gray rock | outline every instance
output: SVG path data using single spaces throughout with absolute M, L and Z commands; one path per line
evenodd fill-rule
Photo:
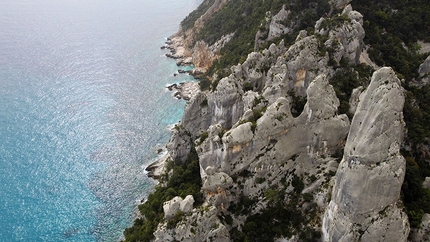
M 404 92 L 399 80 L 391 68 L 382 68 L 373 74 L 371 82 L 368 88 L 360 97 L 360 101 L 353 119 L 344 151 L 344 155 L 336 175 L 336 183 L 333 190 L 332 199 L 325 213 L 323 221 L 323 232 L 325 241 L 355 241 L 366 238 L 369 242 L 377 240 L 384 241 L 406 241 L 409 231 L 407 216 L 397 205 L 400 197 L 400 192 L 405 173 L 405 160 L 400 153 L 400 147 L 403 137 L 404 125 L 403 116 Z
M 328 82 L 325 75 L 320 75 L 310 84 L 307 93 L 308 100 L 301 115 L 295 119 L 292 125 L 285 134 L 278 141 L 274 147 L 282 156 L 281 157 L 289 158 L 295 155 L 302 154 L 307 160 L 308 165 L 314 162 L 316 157 L 331 155 L 335 153 L 340 147 L 340 142 L 345 138 L 349 128 L 349 121 L 346 115 L 336 115 L 337 108 L 339 105 L 339 101 L 335 94 L 333 87 Z M 257 125 L 257 133 L 259 128 Z
M 167 153 L 160 158 L 158 159 L 153 163 L 152 163 L 145 168 L 145 171 L 149 172 L 148 173 L 148 177 L 151 177 L 155 179 L 159 179 L 165 171 L 165 166 L 167 161 L 171 159 L 169 155 Z
M 222 153 L 223 145 L 219 136 L 223 129 L 219 124 L 217 125 L 213 125 L 209 127 L 208 132 L 208 138 L 195 148 L 199 156 L 200 162 L 199 161 L 200 167 L 200 175 L 203 179 L 207 175 L 211 175 L 217 172 L 221 166 L 222 159 Z
M 349 18 L 354 20 L 360 23 L 360 25 L 363 25 L 363 16 L 362 14 L 358 12 L 353 10 L 351 5 L 349 3 L 344 9 L 342 12 L 342 14 L 347 15 Z
M 421 77 L 422 76 L 430 74 L 430 56 L 428 56 L 425 61 L 421 64 L 418 71 Z
M 203 210 L 193 210 L 192 214 L 186 215 L 182 221 L 177 224 L 176 228 L 172 229 L 167 229 L 167 221 L 163 224 L 160 225 L 154 233 L 155 239 L 156 242 L 163 242 L 170 241 L 168 242 L 179 241 L 191 242 L 202 241 L 213 241 L 226 242 L 230 241 L 229 229 L 223 224 L 222 224 L 217 215 L 217 209 L 212 206 L 206 206 L 201 208 Z
M 339 142 L 345 138 L 349 128 L 349 121 L 346 115 L 336 115 L 339 102 L 332 87 L 328 82 L 325 76 L 321 75 L 312 82 L 308 89 L 308 101 L 303 112 L 298 118 L 294 118 L 291 114 L 288 98 L 281 97 L 270 105 L 261 117 L 254 124 L 250 122 L 240 122 L 227 132 L 219 140 L 220 125 L 212 125 L 208 131 L 208 138 L 196 148 L 199 155 L 202 174 L 202 178 L 206 175 L 204 171 L 208 167 L 212 167 L 217 171 L 221 171 L 230 176 L 245 169 L 260 169 L 260 163 L 267 162 L 263 166 L 288 159 L 295 155 L 302 154 L 309 159 L 303 162 L 312 167 L 312 160 L 317 157 L 334 154 L 340 147 Z M 246 112 L 242 118 L 247 116 Z M 256 127 L 254 132 L 252 126 Z
M 263 44 L 273 40 L 283 35 L 291 33 L 293 31 L 296 24 L 294 21 L 288 21 L 289 13 L 290 15 L 290 10 L 286 10 L 284 4 L 282 9 L 274 15 L 270 11 L 266 13 L 265 21 L 261 25 L 259 29 L 256 34 L 255 38 L 254 51 L 259 51 L 259 47 Z
M 231 34 L 224 35 L 217 41 L 212 45 L 209 48 L 211 52 L 212 56 L 214 56 L 218 55 L 220 51 L 225 45 L 226 44 L 232 39 L 235 33 L 229 33 Z
M 328 19 L 321 18 L 315 25 L 315 31 L 321 35 L 329 35 L 329 39 L 324 44 L 325 46 L 333 49 L 334 53 L 332 55 L 335 62 L 339 63 L 342 58 L 344 58 L 352 64 L 359 64 L 361 53 L 363 49 L 364 45 L 363 41 L 365 34 L 364 28 L 362 27 L 363 19 L 362 15 L 355 11 L 354 12 L 349 4 L 343 11 L 342 15 L 348 17 L 350 21 L 345 21 L 341 24 L 334 24 Z M 335 18 L 339 16 L 333 16 L 329 18 Z
M 272 18 L 269 27 L 269 31 L 267 39 L 269 41 L 274 39 L 284 34 L 290 33 L 293 29 L 292 26 L 286 26 L 284 25 L 290 13 L 290 11 L 289 10 L 285 10 L 285 5 L 283 5 L 282 9 Z M 289 24 L 292 25 L 292 23 Z
M 180 211 L 181 211 L 186 214 L 191 212 L 193 208 L 193 205 L 195 201 L 193 196 L 191 195 L 187 195 L 184 200 L 180 202 L 180 208 L 179 206 Z
M 360 86 L 360 87 L 353 89 L 349 102 L 350 106 L 349 112 L 352 114 L 355 114 L 356 109 L 358 105 L 359 99 L 359 97 L 363 91 L 364 87 Z
M 308 121 L 312 122 L 312 121 L 317 119 L 321 120 L 330 118 L 334 117 L 338 107 L 339 107 L 340 103 L 332 87 L 329 83 L 325 75 L 320 75 L 310 84 L 307 90 L 308 101 L 304 111 L 308 113 Z
M 169 219 L 173 218 L 178 211 L 180 211 L 180 206 L 183 200 L 181 197 L 177 196 L 172 199 L 168 201 L 163 204 L 164 217 L 167 219 Z
M 231 76 L 224 78 L 220 80 L 216 90 L 208 95 L 208 106 L 209 110 L 210 124 L 221 124 L 221 126 L 227 129 L 231 128 L 233 124 L 237 122 L 243 114 L 243 102 L 242 97 L 243 91 L 236 78 L 232 74 Z
M 232 178 L 225 173 L 224 172 L 221 172 L 210 175 L 207 175 L 203 180 L 203 184 L 202 189 L 207 191 L 216 192 L 221 188 L 224 189 L 230 186 L 233 182 Z
M 357 108 L 353 121 L 356 125 L 352 125 L 348 137 L 348 142 L 345 148 L 345 157 L 350 157 L 349 163 L 354 159 L 362 164 L 370 165 L 385 161 L 388 158 L 399 154 L 399 149 L 403 136 L 404 124 L 403 117 L 404 91 L 399 80 L 391 68 L 382 68 L 373 74 L 370 85 L 367 89 L 360 97 L 360 102 Z M 360 156 L 365 156 L 361 160 Z
M 203 184 L 202 189 L 205 193 L 204 194 L 207 202 L 212 205 L 218 208 L 219 207 L 223 209 L 228 207 L 230 202 L 228 198 L 230 194 L 230 192 L 226 190 L 233 184 L 233 180 L 230 176 L 223 172 L 219 172 L 212 175 L 208 175 L 203 178 Z
M 430 177 L 426 177 L 424 182 L 423 183 L 423 188 L 429 189 L 430 187 Z
M 414 242 L 421 242 L 430 241 L 430 214 L 424 214 L 422 221 L 419 227 L 419 229 L 415 229 L 415 230 L 411 232 L 411 241 Z
M 184 82 L 177 84 L 173 84 L 167 87 L 170 91 L 175 91 L 175 92 L 174 96 L 179 99 L 189 100 L 195 96 L 200 90 L 200 88 L 198 82 Z
M 430 82 L 430 56 L 428 56 L 425 61 L 421 64 L 418 71 L 420 75 L 420 79 L 417 81 L 416 85 L 419 87 L 426 85 L 428 85 Z
M 329 0 L 329 3 L 333 9 L 341 9 L 348 5 L 351 1 L 352 0 Z

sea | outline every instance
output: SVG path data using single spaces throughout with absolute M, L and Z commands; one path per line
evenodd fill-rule
M 160 49 L 167 37 L 178 31 L 180 21 L 199 5 L 201 0 L 0 0 L 0 241 L 120 241 L 125 228 L 131 226 L 137 213 L 137 206 L 154 188 L 156 182 L 146 176 L 144 168 L 160 155 L 158 151 L 164 147 L 171 135 L 171 126 L 181 119 L 186 102 L 177 99 L 166 89 L 166 85 L 183 81 L 193 81 L 192 77 L 182 74 L 172 75 L 178 71 L 175 61 L 164 56 L 167 51 Z

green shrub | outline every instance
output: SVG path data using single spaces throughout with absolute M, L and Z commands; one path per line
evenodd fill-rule
M 144 219 L 136 219 L 132 227 L 125 229 L 124 233 L 125 241 L 151 241 L 154 237 L 153 232 L 155 231 L 158 225 L 164 218 L 163 203 L 170 200 L 174 197 L 179 195 L 184 198 L 187 195 L 193 195 L 195 202 L 194 206 L 200 206 L 203 202 L 203 196 L 200 189 L 202 185 L 200 175 L 198 155 L 193 147 L 185 162 L 175 161 L 171 161 L 173 169 L 173 173 L 166 185 L 167 186 L 158 185 L 153 193 L 149 195 L 145 203 L 138 206 L 140 212 Z M 168 226 L 171 228 L 175 226 L 181 219 L 183 214 L 177 213 L 173 219 L 168 222 Z

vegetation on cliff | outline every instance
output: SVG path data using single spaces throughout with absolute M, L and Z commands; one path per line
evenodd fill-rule
M 360 12 L 364 13 L 364 26 L 366 33 L 365 43 L 369 46 L 368 52 L 372 60 L 379 66 L 392 66 L 399 76 L 404 78 L 403 86 L 407 92 L 404 114 L 407 130 L 404 145 L 403 154 L 407 161 L 407 171 L 402 191 L 403 199 L 412 227 L 418 226 L 424 213 L 430 213 L 430 191 L 422 187 L 423 180 L 430 175 L 429 154 L 424 153 L 422 148 L 430 146 L 430 110 L 429 85 L 418 87 L 412 83 L 419 78 L 418 69 L 429 53 L 421 54 L 418 50 L 422 47 L 416 42 L 420 40 L 430 43 L 430 6 L 427 1 L 423 0 L 406 1 L 402 0 L 390 1 L 375 1 L 365 0 L 353 2 L 354 7 Z
M 402 151 L 406 159 L 407 169 L 402 191 L 402 199 L 412 227 L 418 227 L 425 212 L 430 214 L 430 191 L 422 186 L 424 179 L 430 176 L 429 154 L 426 150 L 430 145 L 430 106 L 429 85 L 417 87 L 414 83 L 419 82 L 418 68 L 428 54 L 420 54 L 418 40 L 430 41 L 430 16 L 430 6 L 426 0 L 402 0 L 390 1 L 386 0 L 376 1 L 364 0 L 351 3 L 354 8 L 363 14 L 366 34 L 364 41 L 370 57 L 378 66 L 391 66 L 402 80 L 402 84 L 406 91 L 406 102 L 404 108 L 404 117 L 407 129 Z M 214 91 L 220 79 L 231 73 L 231 66 L 242 63 L 250 52 L 254 51 L 255 46 L 256 32 L 265 27 L 266 12 L 277 13 L 284 4 L 291 13 L 286 20 L 294 23 L 292 31 L 264 44 L 259 48 L 265 48 L 282 40 L 287 47 L 293 44 L 300 30 L 307 29 L 309 34 L 313 34 L 314 23 L 322 16 L 327 16 L 331 13 L 334 17 L 322 24 L 335 25 L 347 20 L 345 16 L 335 15 L 339 10 L 331 10 L 327 0 L 263 0 L 259 1 L 229 0 L 224 7 L 208 19 L 195 40 L 203 40 L 211 46 L 224 35 L 235 33 L 233 38 L 221 49 L 220 56 L 201 79 L 201 90 Z M 283 192 L 288 185 L 280 184 L 265 191 L 264 196 L 268 202 L 268 206 L 251 215 L 250 211 L 259 207 L 257 198 L 243 195 L 228 208 L 228 214 L 220 214 L 221 221 L 229 226 L 231 238 L 236 241 L 269 241 L 276 237 L 297 235 L 301 241 L 314 241 L 321 236 L 314 228 L 302 225 L 311 223 L 314 225 L 322 222 L 315 218 L 320 212 L 312 201 L 312 194 L 302 193 L 303 183 L 301 178 L 292 180 L 290 185 L 294 187 L 295 195 L 290 195 L 287 204 Z M 202 185 L 199 173 L 199 159 L 194 147 L 186 162 L 171 161 L 167 168 L 174 171 L 167 176 L 150 196 L 145 204 L 138 206 L 143 218 L 136 219 L 133 227 L 127 229 L 124 233 L 126 241 L 147 241 L 153 238 L 153 233 L 159 223 L 164 221 L 163 214 L 163 203 L 178 195 L 184 197 L 189 194 L 193 195 L 197 202 L 197 206 L 204 201 L 200 189 Z M 334 74 L 328 79 L 340 101 L 339 114 L 347 114 L 351 120 L 353 115 L 350 111 L 350 99 L 354 88 L 368 85 L 373 68 L 363 64 L 352 64 L 342 60 L 338 64 L 332 59 L 333 49 L 321 49 L 321 55 L 329 54 L 330 58 L 329 64 Z M 181 23 L 182 29 L 192 28 L 195 20 L 200 16 L 213 4 L 214 0 L 206 0 Z M 306 99 L 292 91 L 288 93 L 292 100 L 291 105 L 294 117 L 300 114 Z M 251 130 L 255 132 L 257 120 L 262 117 L 267 107 L 255 110 L 246 122 L 252 122 Z M 246 214 L 250 215 L 241 227 L 233 226 L 232 221 Z M 329 36 L 317 36 L 321 48 Z M 201 144 L 208 136 L 208 132 L 203 132 L 197 145 Z M 253 90 L 253 85 L 243 85 L 243 92 Z M 168 223 L 175 223 L 181 219 L 180 215 Z M 296 209 L 306 203 L 306 211 Z M 207 108 L 208 102 L 206 98 L 201 105 Z M 263 183 L 262 177 L 256 183 Z M 232 179 L 240 180 L 240 175 Z
M 142 217 L 136 219 L 133 226 L 124 230 L 125 241 L 149 241 L 154 238 L 153 234 L 159 223 L 164 220 L 163 204 L 176 196 L 180 196 L 184 198 L 188 195 L 193 195 L 195 201 L 195 205 L 200 205 L 203 201 L 203 197 L 201 191 L 200 191 L 202 184 L 199 173 L 199 160 L 196 152 L 194 148 L 192 148 L 185 162 L 170 160 L 166 166 L 167 169 L 170 175 L 161 179 L 161 183 L 157 186 L 154 192 L 150 194 L 144 204 L 139 205 L 139 210 Z M 177 214 L 171 223 L 179 222 L 182 214 Z
M 228 2 L 222 10 L 217 12 L 206 22 L 204 27 L 200 32 L 198 38 L 205 41 L 210 45 L 215 43 L 221 36 L 233 33 L 235 34 L 231 41 L 226 44 L 221 52 L 221 56 L 206 73 L 206 77 L 211 77 L 215 72 L 221 78 L 230 74 L 230 67 L 244 61 L 249 53 L 254 52 L 255 36 L 258 30 L 264 27 L 265 22 L 266 12 L 270 11 L 272 14 L 276 14 L 285 4 L 292 13 L 289 17 L 288 21 L 295 22 L 293 33 L 283 35 L 271 42 L 276 43 L 283 39 L 289 45 L 294 41 L 297 35 L 300 30 L 312 27 L 319 18 L 330 11 L 330 7 L 327 0 L 275 0 L 255 1 L 233 0 Z M 260 47 L 263 48 L 268 47 L 269 43 Z M 193 11 L 190 16 L 195 14 Z

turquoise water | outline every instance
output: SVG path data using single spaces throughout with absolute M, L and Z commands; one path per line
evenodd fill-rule
M 132 224 L 137 202 L 148 194 L 155 182 L 145 176 L 144 167 L 157 157 L 156 151 L 166 143 L 171 135 L 168 126 L 180 120 L 185 103 L 174 99 L 165 88 L 167 84 L 192 79 L 186 75 L 172 76 L 177 70 L 175 63 L 162 55 L 166 52 L 159 48 L 168 36 L 177 31 L 179 23 L 187 14 L 197 7 L 201 0 L 61 0 L 2 0 L 0 4 L 0 241 L 119 241 L 124 228 Z

